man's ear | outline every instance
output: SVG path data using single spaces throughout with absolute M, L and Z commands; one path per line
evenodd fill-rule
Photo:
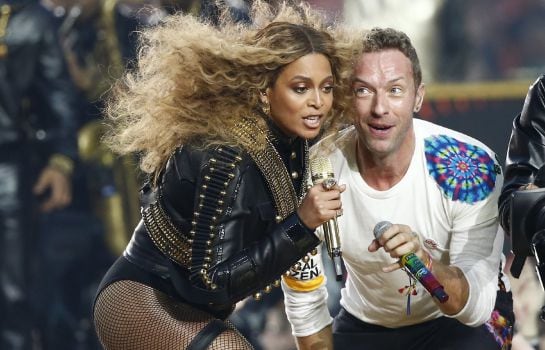
M 425 94 L 425 85 L 422 83 L 421 83 L 416 92 L 415 106 L 414 107 L 413 111 L 416 113 L 420 111 L 422 106 Z

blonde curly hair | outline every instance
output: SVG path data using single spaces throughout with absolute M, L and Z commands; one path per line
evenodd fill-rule
M 141 32 L 137 66 L 120 80 L 112 90 L 107 103 L 106 114 L 110 127 L 103 141 L 119 154 L 137 153 L 141 158 L 140 168 L 145 172 L 157 175 L 177 146 L 197 141 L 203 147 L 220 143 L 237 145 L 237 140 L 228 132 L 244 117 L 254 118 L 265 129 L 265 122 L 254 113 L 260 104 L 259 93 L 272 85 L 284 66 L 309 53 L 322 53 L 330 60 L 335 82 L 333 108 L 324 125 L 324 133 L 335 131 L 344 118 L 343 112 L 349 104 L 348 80 L 352 69 L 352 61 L 359 51 L 354 43 L 362 37 L 338 26 L 326 26 L 324 17 L 304 3 L 295 4 L 284 2 L 272 7 L 261 0 L 255 0 L 250 15 L 252 25 L 236 23 L 229 17 L 228 11 L 222 11 L 218 26 L 189 15 L 179 14 L 169 17 L 161 24 Z

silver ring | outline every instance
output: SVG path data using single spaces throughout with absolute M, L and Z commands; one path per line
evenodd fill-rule
M 337 183 L 335 179 L 333 178 L 327 178 L 323 180 L 321 184 L 322 184 L 323 189 L 328 191 L 332 189 L 336 184 Z
M 343 214 L 343 209 L 341 208 L 342 209 L 338 209 L 336 212 L 336 217 L 342 216 Z

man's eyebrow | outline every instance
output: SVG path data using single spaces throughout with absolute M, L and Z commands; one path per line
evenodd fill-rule
M 369 85 L 369 83 L 363 79 L 356 77 L 353 79 L 353 83 L 357 83 L 355 82 L 362 83 L 368 85 Z M 394 78 L 388 81 L 388 83 L 394 83 L 401 80 L 404 80 L 404 77 L 396 77 L 398 78 Z

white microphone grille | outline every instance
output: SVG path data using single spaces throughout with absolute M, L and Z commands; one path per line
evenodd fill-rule
M 378 223 L 374 226 L 373 233 L 376 239 L 379 239 L 384 232 L 392 226 L 392 225 L 393 224 L 388 221 L 382 221 Z

